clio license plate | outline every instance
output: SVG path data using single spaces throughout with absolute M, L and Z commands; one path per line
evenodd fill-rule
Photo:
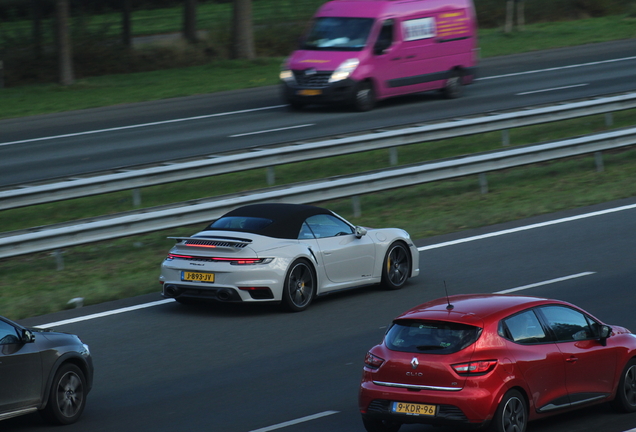
M 435 416 L 436 412 L 436 405 L 419 404 L 399 402 L 393 402 L 392 411 L 394 413 L 404 414 L 416 416 Z

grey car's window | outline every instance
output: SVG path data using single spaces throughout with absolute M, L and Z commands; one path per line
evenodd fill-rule
M 316 238 L 322 238 L 353 234 L 354 232 L 354 228 L 348 224 L 332 215 L 322 214 L 318 215 L 315 215 L 308 218 L 305 223 L 309 226 Z
M 246 231 L 247 232 L 258 233 L 272 223 L 272 220 L 264 218 L 233 216 L 223 217 L 210 224 L 207 229 L 226 230 Z
M 385 342 L 388 348 L 395 351 L 434 354 L 450 354 L 465 348 L 475 342 L 481 333 L 482 329 L 474 326 L 451 322 L 437 321 L 399 320 L 394 323 L 387 332 Z
M 529 310 L 504 319 L 504 323 L 507 330 L 506 337 L 517 343 L 524 344 L 540 343 L 548 340 L 548 339 L 534 311 Z
M 566 341 L 575 341 L 596 338 L 598 333 L 598 324 L 579 311 L 574 310 L 567 307 L 557 306 L 547 306 L 540 309 L 546 319 L 547 323 L 554 333 L 557 340 L 561 342 Z
M 0 345 L 13 344 L 18 343 L 20 339 L 19 338 L 17 330 L 15 327 L 3 321 L 0 321 Z

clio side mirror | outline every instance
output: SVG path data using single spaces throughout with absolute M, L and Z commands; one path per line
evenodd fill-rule
M 600 329 L 600 335 L 599 339 L 602 346 L 606 346 L 607 340 L 610 336 L 612 331 L 611 327 L 610 327 L 606 325 L 602 325 Z

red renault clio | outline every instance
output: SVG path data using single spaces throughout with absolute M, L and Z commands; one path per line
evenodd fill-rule
M 495 431 L 525 431 L 528 421 L 592 404 L 610 401 L 619 411 L 636 412 L 636 337 L 626 328 L 607 325 L 578 307 L 562 301 L 512 295 L 459 295 L 427 302 L 398 316 L 389 328 L 382 343 L 374 347 L 367 353 L 359 394 L 359 406 L 367 432 L 396 432 L 404 423 L 418 423 L 439 425 L 489 425 Z

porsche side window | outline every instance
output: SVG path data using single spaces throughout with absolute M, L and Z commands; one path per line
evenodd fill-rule
M 598 325 L 589 325 L 593 321 L 580 312 L 566 307 L 558 306 L 547 306 L 540 309 L 547 321 L 550 327 L 554 333 L 558 342 L 582 340 L 596 338 L 598 330 Z
M 311 239 L 315 238 L 315 237 L 309 226 L 306 222 L 304 222 L 301 227 L 298 237 L 298 239 Z
M 18 343 L 20 339 L 19 340 L 18 334 L 16 328 L 9 324 L 3 321 L 0 321 L 0 345 L 13 344 Z
M 305 222 L 311 229 L 316 238 L 323 238 L 330 237 L 353 234 L 355 229 L 343 221 L 331 215 L 321 214 L 309 217 Z
M 547 341 L 546 335 L 535 313 L 531 310 L 526 311 L 509 317 L 504 320 L 505 327 L 507 330 L 503 336 L 517 343 L 524 344 L 542 343 Z

